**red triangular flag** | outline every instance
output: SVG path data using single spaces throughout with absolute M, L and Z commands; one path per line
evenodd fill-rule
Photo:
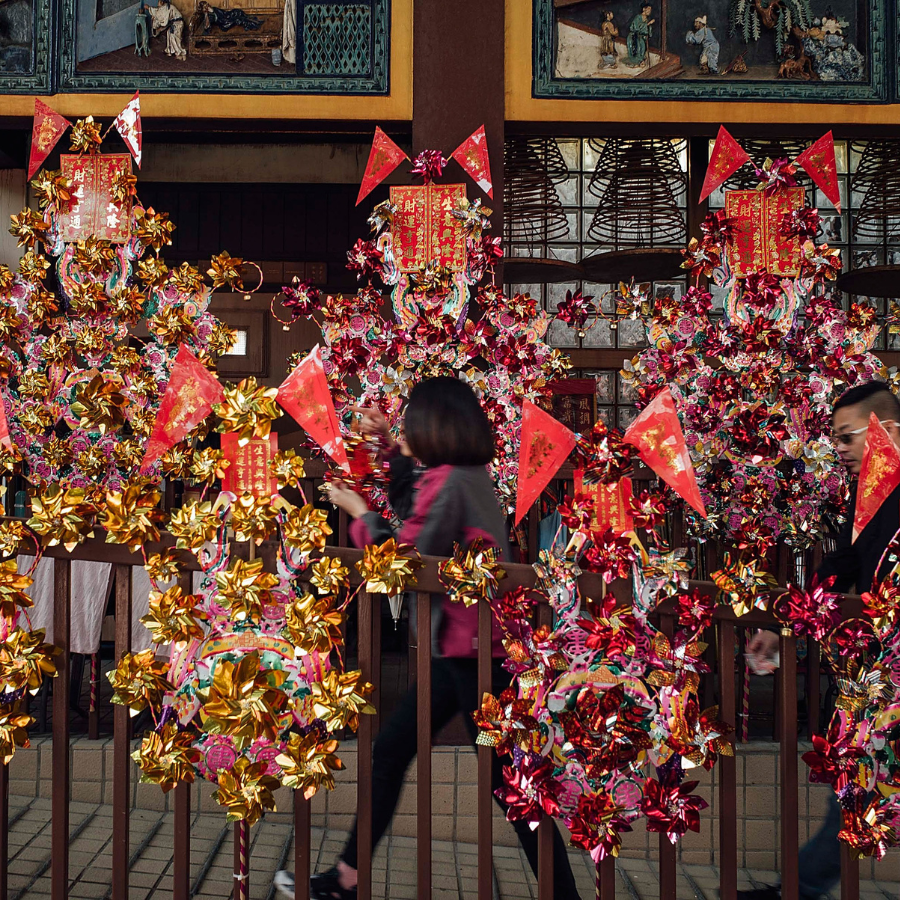
M 857 488 L 856 501 L 851 543 L 854 542 L 887 498 L 900 483 L 900 452 L 878 419 L 877 415 L 873 412 L 870 417 Z M 868 586 L 858 586 L 860 592 Z
M 625 441 L 637 447 L 641 459 L 649 467 L 679 495 L 698 512 L 706 518 L 706 513 L 697 482 L 695 473 L 670 389 L 667 387 L 656 396 L 632 423 L 623 436 Z
M 373 141 L 365 172 L 356 203 L 356 206 L 404 160 L 409 158 L 404 151 L 383 132 L 380 127 L 376 127 Z
M 140 471 L 145 470 L 175 444 L 186 437 L 188 433 L 210 414 L 214 405 L 222 401 L 224 392 L 215 375 L 206 368 L 186 346 L 181 345 L 175 358 L 169 381 L 161 401 L 152 432 L 148 441 Z
M 451 155 L 489 197 L 493 198 L 492 182 L 487 143 L 484 125 L 482 125 L 454 151 Z
M 112 123 L 123 139 L 140 169 L 141 166 L 142 152 L 142 130 L 139 91 L 137 91 L 131 100 Z
M 71 123 L 35 97 L 35 107 L 28 173 L 29 181 L 38 170 Z
M 523 404 L 515 524 L 518 524 L 572 451 L 576 442 L 576 436 L 561 423 L 526 399 Z
M 704 200 L 723 183 L 732 174 L 739 168 L 750 160 L 749 156 L 724 127 L 720 127 L 706 173 L 700 198 L 700 203 Z
M 841 212 L 840 196 L 833 136 L 833 132 L 829 131 L 796 158 L 795 162 L 802 167 L 837 210 Z
M 349 472 L 349 464 L 323 365 L 320 348 L 317 344 L 290 374 L 278 390 L 277 401 L 308 433 L 325 452 L 343 469 Z

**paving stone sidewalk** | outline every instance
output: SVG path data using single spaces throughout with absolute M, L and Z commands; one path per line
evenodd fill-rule
M 50 895 L 51 806 L 50 799 L 30 799 L 10 797 L 10 899 L 17 900 Z M 70 804 L 70 897 L 75 898 L 110 898 L 112 811 L 108 804 L 75 803 Z M 173 821 L 171 813 L 134 809 L 131 819 L 132 854 L 130 900 L 171 900 Z M 223 900 L 232 894 L 233 831 L 221 815 L 198 812 L 191 823 L 192 894 L 199 900 Z M 280 868 L 293 866 L 293 831 L 289 815 L 271 814 L 252 830 L 250 897 L 254 900 L 273 899 L 272 876 Z M 375 900 L 415 900 L 416 838 L 388 835 L 379 847 L 373 862 Z M 434 899 L 477 900 L 477 845 L 437 840 L 433 844 Z M 507 900 L 536 900 L 536 885 L 522 851 L 516 847 L 497 846 L 494 854 L 495 896 Z M 658 896 L 658 876 L 655 863 L 629 859 L 617 861 L 617 897 L 629 900 L 655 900 Z M 718 895 L 718 874 L 714 866 L 679 865 L 677 893 L 678 900 L 715 900 Z M 312 830 L 313 864 L 319 870 L 330 867 L 346 841 L 347 831 L 318 828 Z M 587 855 L 573 850 L 570 857 L 583 900 L 595 897 L 593 867 Z M 862 882 L 860 900 L 895 900 L 896 885 Z M 759 886 L 775 880 L 772 873 L 741 869 L 739 888 Z

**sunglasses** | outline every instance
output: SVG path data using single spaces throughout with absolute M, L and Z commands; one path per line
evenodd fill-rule
M 857 435 L 861 434 L 867 431 L 869 427 L 868 425 L 857 429 L 846 431 L 832 435 L 832 439 L 837 446 L 848 446 L 853 443 Z M 880 420 L 878 424 L 885 425 L 890 423 L 899 424 L 891 420 Z

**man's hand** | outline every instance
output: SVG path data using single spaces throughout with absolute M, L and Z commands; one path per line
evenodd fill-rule
M 360 518 L 369 511 L 365 500 L 342 481 L 335 481 L 330 484 L 329 499 L 336 507 L 344 510 L 354 519 Z
M 761 630 L 754 635 L 749 644 L 747 654 L 747 660 L 751 670 L 754 674 L 761 675 L 771 674 L 779 665 L 779 636 L 771 631 Z

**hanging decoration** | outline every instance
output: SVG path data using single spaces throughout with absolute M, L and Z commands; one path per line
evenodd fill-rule
M 894 490 L 900 483 L 900 452 L 874 412 L 870 415 L 858 482 L 852 532 L 852 543 L 856 540 Z
M 408 160 L 407 154 L 383 132 L 380 127 L 376 127 L 373 142 L 364 175 L 355 206 L 359 204 L 365 197 L 397 168 L 404 159 Z
M 841 210 L 840 192 L 837 171 L 833 135 L 830 131 L 795 158 L 795 163 L 803 168 L 840 214 Z
M 57 113 L 36 97 L 28 170 L 28 179 L 31 180 L 42 165 L 66 130 L 71 126 L 71 122 Z
M 750 161 L 750 157 L 724 127 L 720 126 L 710 159 L 699 199 L 701 203 L 739 169 L 746 163 Z
M 113 122 L 113 126 L 117 130 L 134 158 L 139 169 L 142 161 L 142 128 L 140 106 L 140 92 L 136 91 L 135 95 Z
M 457 161 L 460 165 L 489 197 L 493 200 L 493 189 L 485 128 L 483 124 L 451 154 L 451 158 Z

